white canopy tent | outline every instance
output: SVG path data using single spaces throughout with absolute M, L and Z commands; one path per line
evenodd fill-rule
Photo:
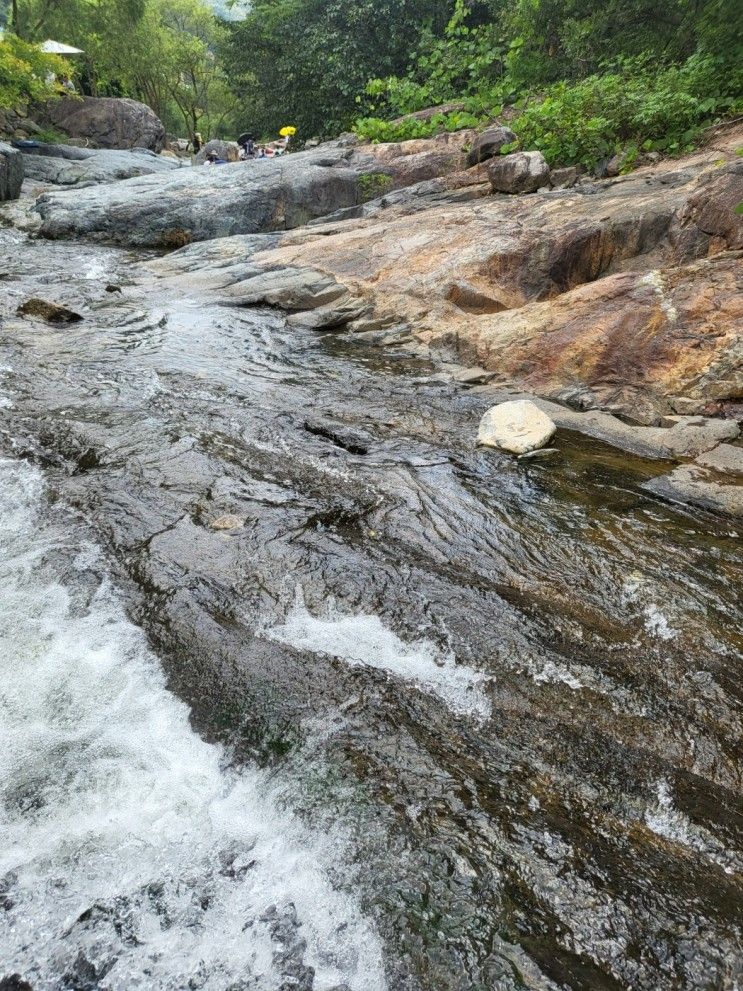
M 71 46 L 49 39 L 40 45 L 40 49 L 45 53 L 66 56 L 83 55 L 84 51 L 75 47 Z

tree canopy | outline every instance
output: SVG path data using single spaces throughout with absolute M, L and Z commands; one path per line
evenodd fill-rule
M 169 130 L 190 135 L 200 129 L 206 136 L 234 128 L 230 116 L 235 106 L 235 98 L 227 84 L 219 54 L 226 39 L 226 27 L 204 0 L 34 0 L 14 0 L 11 23 L 15 35 L 27 43 L 38 42 L 50 37 L 85 50 L 82 76 L 94 95 L 130 96 L 150 104 Z
M 12 0 L 11 26 L 22 41 L 33 42 L 49 37 L 85 49 L 90 83 L 95 93 L 133 97 L 148 102 L 173 132 L 224 136 L 248 129 L 261 136 L 275 136 L 284 124 L 298 127 L 298 140 L 332 136 L 352 127 L 367 137 L 392 139 L 487 122 L 507 102 L 525 113 L 521 126 L 530 143 L 580 161 L 617 142 L 668 139 L 668 146 L 684 146 L 692 132 L 713 117 L 743 111 L 743 7 L 738 0 L 545 0 L 251 0 L 220 0 L 221 6 L 246 15 L 230 22 L 215 16 L 213 0 Z M 463 111 L 427 122 L 388 123 L 399 115 L 453 101 L 464 103 Z M 40 74 L 26 71 L 27 85 L 36 85 Z M 6 45 L 4 64 L 13 64 Z

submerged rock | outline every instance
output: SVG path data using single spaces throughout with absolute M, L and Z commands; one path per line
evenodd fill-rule
M 544 447 L 554 435 L 557 428 L 551 418 L 530 400 L 517 400 L 500 404 L 489 409 L 481 419 L 478 432 L 478 444 L 493 447 L 516 454 L 524 454 Z
M 15 149 L 6 143 L 0 142 L 0 202 L 18 199 L 23 181 L 24 175 L 24 167 L 21 154 Z
M 17 972 L 6 977 L 0 978 L 0 991 L 33 991 L 32 985 L 27 981 Z
M 67 323 L 78 322 L 83 319 L 81 315 L 61 305 L 45 301 L 38 298 L 30 298 L 20 305 L 16 311 L 19 316 L 27 316 L 36 317 L 51 323 Z
M 211 529 L 226 531 L 224 530 L 229 530 L 242 529 L 245 524 L 245 518 L 234 514 L 225 514 L 213 520 L 210 524 Z

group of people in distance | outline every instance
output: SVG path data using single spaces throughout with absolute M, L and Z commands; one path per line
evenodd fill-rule
M 278 140 L 262 144 L 257 143 L 251 133 L 245 132 L 238 137 L 237 142 L 240 148 L 240 156 L 241 160 L 268 158 L 282 155 L 287 152 L 290 140 L 290 135 L 284 135 Z
M 257 143 L 253 135 L 249 132 L 244 132 L 237 139 L 240 160 L 248 160 L 272 158 L 283 155 L 287 152 L 291 137 L 290 133 L 283 135 L 279 140 L 261 144 Z M 206 155 L 204 165 L 211 165 L 226 164 L 226 160 L 219 157 L 216 151 L 210 150 Z M 193 139 L 194 154 L 198 154 L 204 143 L 200 133 L 196 132 Z

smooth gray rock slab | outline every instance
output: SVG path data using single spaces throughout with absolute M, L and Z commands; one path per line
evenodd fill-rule
M 9 145 L 0 141 L 0 202 L 18 199 L 19 198 L 24 177 L 24 165 L 21 153 Z
M 484 385 L 471 389 L 491 403 L 525 399 L 529 400 L 546 413 L 559 429 L 576 431 L 643 458 L 674 461 L 684 458 L 698 458 L 706 451 L 711 451 L 727 440 L 734 439 L 740 432 L 734 421 L 703 417 L 708 427 L 689 427 L 686 423 L 667 428 L 629 424 L 610 413 L 597 410 L 578 411 L 557 403 L 520 390 Z
M 81 161 L 97 155 L 98 149 L 86 148 L 65 144 L 37 142 L 23 144 L 19 149 L 24 156 L 38 156 L 65 159 L 73 161 Z
M 41 235 L 50 238 L 78 237 L 132 246 L 181 247 L 189 243 L 234 235 L 278 231 L 293 228 L 358 202 L 359 170 L 348 163 L 349 152 L 339 148 L 332 153 L 320 149 L 316 152 L 298 153 L 271 160 L 254 160 L 218 166 L 177 169 L 165 175 L 148 175 L 80 190 L 49 192 L 40 198 L 36 207 L 42 219 Z
M 743 477 L 743 447 L 722 443 L 711 450 L 702 454 L 696 459 L 696 463 L 704 467 L 710 468 L 718 472 L 737 477 Z
M 26 177 L 41 182 L 64 186 L 85 186 L 118 181 L 138 176 L 171 172 L 180 168 L 182 164 L 177 160 L 138 151 L 96 150 L 84 150 L 89 153 L 79 159 L 35 154 L 24 156 Z
M 743 518 L 743 486 L 738 476 L 731 473 L 724 476 L 715 468 L 705 467 L 697 461 L 691 464 L 680 465 L 668 474 L 650 480 L 643 486 L 647 490 L 672 502 L 688 503 L 738 518 Z

